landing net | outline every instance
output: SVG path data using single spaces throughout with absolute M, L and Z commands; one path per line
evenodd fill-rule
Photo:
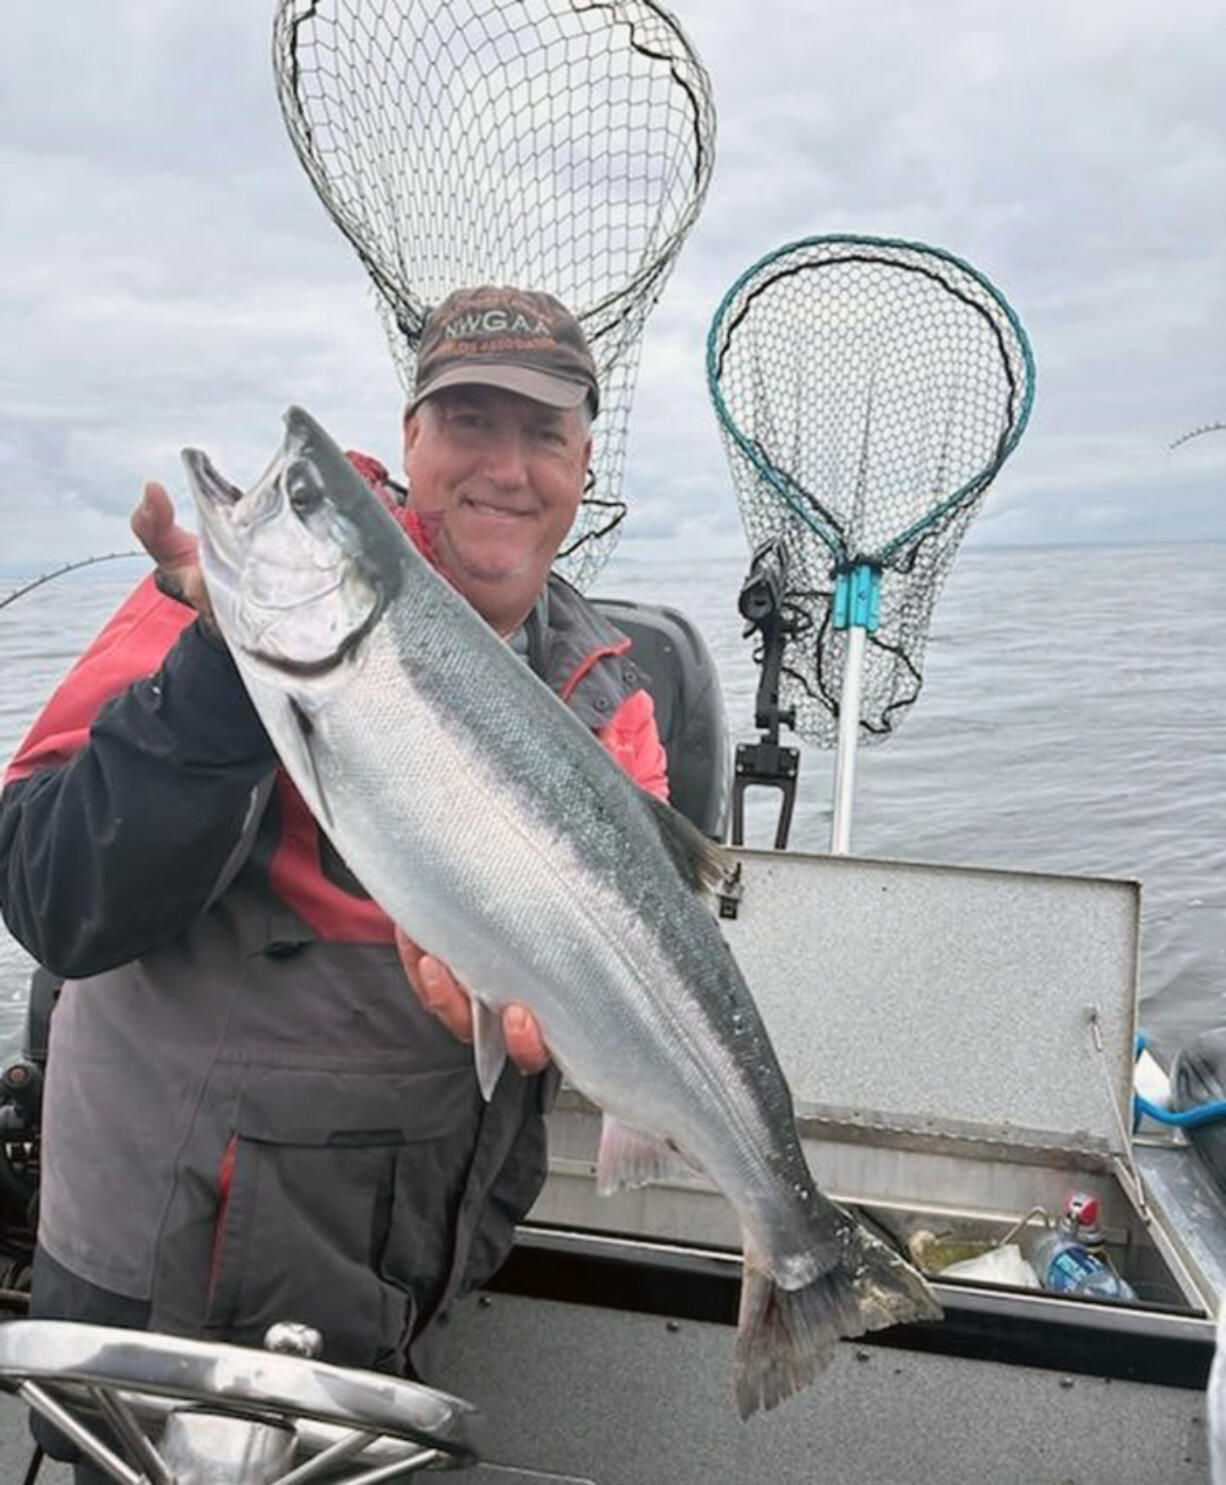
M 781 703 L 796 710 L 795 730 L 823 747 L 836 746 L 849 628 L 835 628 L 832 602 L 838 576 L 863 566 L 880 575 L 879 609 L 865 645 L 858 736 L 865 744 L 884 740 L 919 694 L 930 618 L 940 587 L 989 485 L 1024 430 L 1033 397 L 1034 367 L 1025 333 L 1003 296 L 971 266 L 940 250 L 913 243 L 839 235 L 797 241 L 760 260 L 735 283 L 716 312 L 708 340 L 708 379 L 748 536 L 754 546 L 782 538 L 787 576 L 785 605 L 792 633 L 784 652 Z
M 281 109 L 297 152 L 327 210 L 354 246 L 372 279 L 401 381 L 411 388 L 416 344 L 429 309 L 457 287 L 495 282 L 546 290 L 560 297 L 583 322 L 600 373 L 602 410 L 594 428 L 593 465 L 585 500 L 559 567 L 583 587 L 611 554 L 626 507 L 621 492 L 627 422 L 637 371 L 641 333 L 705 196 L 712 168 L 715 122 L 709 80 L 676 20 L 654 0 L 279 0 L 274 25 L 274 63 Z

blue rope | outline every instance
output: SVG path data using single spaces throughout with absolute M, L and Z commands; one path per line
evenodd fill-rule
M 1201 1127 L 1226 1118 L 1226 1099 L 1216 1100 L 1181 1111 L 1173 1111 L 1157 1105 L 1140 1094 L 1134 1094 L 1134 1134 L 1143 1115 L 1161 1124 L 1187 1129 Z M 1138 1032 L 1136 1039 L 1136 1053 L 1138 1057 L 1148 1044 L 1144 1032 Z
M 1217 1100 L 1178 1112 L 1164 1109 L 1138 1094 L 1134 1096 L 1134 1107 L 1137 1119 L 1144 1115 L 1160 1123 L 1181 1128 L 1196 1128 L 1226 1118 L 1226 1100 Z

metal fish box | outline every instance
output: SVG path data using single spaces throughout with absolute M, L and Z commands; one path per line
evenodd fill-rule
M 1029 1233 L 1075 1191 L 1098 1197 L 1105 1250 L 1138 1298 L 1123 1304 L 933 1275 L 946 1320 L 845 1343 L 831 1372 L 775 1413 L 742 1426 L 731 1404 L 731 1355 L 739 1266 L 739 1234 L 725 1201 L 700 1175 L 602 1199 L 593 1185 L 600 1113 L 565 1087 L 550 1118 L 550 1177 L 494 1293 L 456 1315 L 442 1343 L 440 1379 L 493 1415 L 498 1457 L 601 1482 L 835 1479 L 853 1485 L 922 1478 L 1021 1485 L 1208 1480 L 1203 1394 L 1213 1347 L 1213 1316 L 1226 1286 L 1226 1204 L 1180 1137 L 1133 1138 L 1131 1104 L 1139 974 L 1140 885 L 1127 881 L 870 859 L 741 850 L 739 878 L 721 898 L 722 926 L 761 1009 L 792 1089 L 805 1151 L 821 1187 L 907 1243 L 926 1235 L 947 1252 L 977 1251 Z

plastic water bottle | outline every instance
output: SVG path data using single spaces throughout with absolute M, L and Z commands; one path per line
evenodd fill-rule
M 1135 1293 L 1108 1263 L 1091 1251 L 1081 1239 L 1083 1228 L 1092 1234 L 1097 1223 L 1097 1203 L 1074 1197 L 1055 1227 L 1042 1232 L 1031 1244 L 1027 1255 L 1044 1289 L 1052 1292 L 1119 1301 L 1135 1300 Z

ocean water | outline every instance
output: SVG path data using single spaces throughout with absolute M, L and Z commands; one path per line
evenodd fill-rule
M 1169 1053 L 1200 1031 L 1226 1020 L 1226 544 L 1180 547 L 979 549 L 961 554 L 935 611 L 920 699 L 889 742 L 859 754 L 851 849 L 864 855 L 1138 879 L 1143 885 L 1142 1024 L 1159 1050 Z M 140 564 L 123 562 L 64 577 L 0 610 L 0 754 L 10 755 L 44 699 L 134 581 Z M 675 562 L 636 560 L 616 554 L 597 591 L 681 608 L 703 629 L 721 670 L 732 739 L 751 741 L 756 674 L 735 606 L 744 564 L 734 560 Z M 833 756 L 804 746 L 792 848 L 822 852 L 828 847 Z M 19 1046 L 30 959 L 0 928 L 0 1050 Z M 774 810 L 765 794 L 749 814 L 750 843 L 770 844 Z

